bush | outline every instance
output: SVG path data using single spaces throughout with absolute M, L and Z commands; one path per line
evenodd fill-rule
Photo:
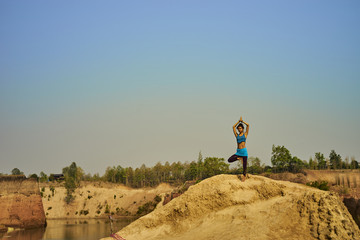
M 329 191 L 329 189 L 328 182 L 326 181 L 316 181 L 312 182 L 306 183 L 306 185 L 316 188 L 321 189 L 319 190 Z
M 155 208 L 157 204 L 155 202 L 149 201 L 151 202 L 148 202 L 138 208 L 138 210 L 136 214 L 140 215 L 144 215 L 149 213 L 153 211 Z
M 110 213 L 110 209 L 108 204 L 106 204 L 105 211 L 105 213 Z
M 80 213 L 81 216 L 82 214 L 86 216 L 89 212 L 88 210 L 81 210 Z
M 74 196 L 70 194 L 71 195 L 67 195 L 65 198 L 65 202 L 68 204 L 74 200 L 76 198 Z
M 52 196 L 54 196 L 54 194 L 55 188 L 52 186 L 50 186 L 50 191 L 52 192 Z
M 158 195 L 156 195 L 154 199 L 155 202 L 158 203 L 161 201 L 161 197 Z

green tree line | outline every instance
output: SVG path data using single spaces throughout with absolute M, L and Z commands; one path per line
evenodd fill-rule
M 82 168 L 78 166 L 73 162 L 70 166 L 63 168 L 62 172 L 65 180 L 65 186 L 67 189 L 69 198 L 71 201 L 71 195 L 75 188 L 79 186 L 80 181 L 103 181 L 115 183 L 120 183 L 133 188 L 150 187 L 156 186 L 161 183 L 181 184 L 187 181 L 195 180 L 198 181 L 219 174 L 238 174 L 242 173 L 242 163 L 238 162 L 231 168 L 224 158 L 212 157 L 206 157 L 204 160 L 200 151 L 196 161 L 181 163 L 183 162 L 174 162 L 170 164 L 168 161 L 163 164 L 159 161 L 155 166 L 149 167 L 144 164 L 137 168 L 118 166 L 107 167 L 105 173 L 101 176 L 97 173 L 93 175 L 89 173 L 85 174 Z M 299 159 L 298 157 L 292 155 L 288 149 L 283 146 L 276 146 L 272 145 L 272 151 L 271 162 L 272 166 L 265 166 L 258 157 L 249 157 L 247 172 L 251 174 L 260 174 L 264 172 L 299 172 L 304 169 L 312 169 L 316 170 L 329 169 L 359 169 L 359 164 L 353 156 L 350 160 L 347 156 L 343 161 L 342 157 L 333 150 L 330 153 L 328 158 L 325 158 L 323 154 L 319 152 L 315 153 L 308 161 Z M 40 175 L 32 174 L 29 177 L 37 178 L 40 182 L 44 182 L 54 180 L 53 175 L 49 176 L 41 171 Z M 23 174 L 18 168 L 14 168 L 11 174 Z
M 334 149 L 330 151 L 329 158 L 325 158 L 323 153 L 316 152 L 314 156 L 309 159 L 309 161 L 301 160 L 295 156 L 291 155 L 290 151 L 283 146 L 276 146 L 272 145 L 272 155 L 271 159 L 272 167 L 272 172 L 282 172 L 286 171 L 291 172 L 298 172 L 304 169 L 320 170 L 329 169 L 359 169 L 359 164 L 353 156 L 350 161 L 348 157 L 343 160 L 339 153 L 338 155 Z

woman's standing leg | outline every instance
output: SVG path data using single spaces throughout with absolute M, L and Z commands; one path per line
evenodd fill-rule
M 243 161 L 243 175 L 246 176 L 247 170 L 247 156 L 243 156 L 245 157 L 242 157 Z

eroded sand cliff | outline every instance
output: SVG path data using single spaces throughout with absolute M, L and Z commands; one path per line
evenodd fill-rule
M 2 176 L 0 179 L 0 224 L 8 227 L 25 228 L 30 228 L 41 227 L 45 225 L 46 221 L 41 197 L 37 181 L 34 179 L 26 179 L 25 176 Z
M 79 218 L 88 219 L 86 218 L 108 217 L 108 215 L 113 214 L 115 218 L 122 216 L 136 216 L 139 206 L 140 206 L 150 201 L 153 201 L 155 196 L 170 193 L 174 188 L 167 184 L 161 184 L 155 188 L 132 189 L 120 184 L 114 184 L 98 182 L 93 183 L 91 182 L 83 182 L 81 186 L 77 188 L 73 194 L 75 198 L 71 203 L 67 204 L 64 200 L 66 196 L 66 190 L 61 184 L 55 185 L 52 183 L 44 184 L 40 184 L 40 189 L 44 189 L 43 194 L 43 201 L 45 214 L 48 219 Z M 50 186 L 53 186 L 54 191 L 50 191 Z
M 252 176 L 243 183 L 235 175 L 218 175 L 203 181 L 189 188 L 187 192 L 164 206 L 158 208 L 153 212 L 137 220 L 117 233 L 127 240 L 156 239 L 166 240 L 183 239 L 191 240 L 200 239 L 288 239 L 360 239 L 360 231 L 346 208 L 339 197 L 335 194 L 319 190 L 299 184 L 282 181 L 278 181 L 258 176 Z

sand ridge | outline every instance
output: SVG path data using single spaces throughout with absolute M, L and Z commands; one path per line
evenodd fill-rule
M 128 240 L 154 239 L 190 239 L 296 239 L 360 239 L 360 231 L 339 197 L 335 194 L 323 191 L 298 184 L 284 181 L 278 181 L 259 176 L 252 176 L 243 183 L 234 175 L 217 175 L 190 187 L 187 192 L 163 206 L 158 207 L 155 211 L 137 220 L 117 233 Z

